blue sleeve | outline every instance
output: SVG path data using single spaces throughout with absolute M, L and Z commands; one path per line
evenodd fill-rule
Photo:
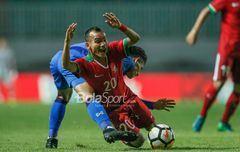
M 132 57 L 128 56 L 129 57 L 124 58 L 122 61 L 123 74 L 125 75 L 126 73 L 134 69 L 135 65 L 133 60 Z
M 153 102 L 152 101 L 148 101 L 143 99 L 141 99 L 146 106 L 150 109 L 152 110 L 153 108 Z
M 70 50 L 70 60 L 73 61 L 77 59 L 85 57 L 88 53 L 89 53 L 87 47 L 86 49 L 85 43 L 77 43 L 79 44 L 75 44 L 71 45 Z

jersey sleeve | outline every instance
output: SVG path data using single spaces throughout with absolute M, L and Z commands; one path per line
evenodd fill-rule
M 70 51 L 70 60 L 73 61 L 74 61 L 79 58 L 82 58 L 88 55 L 88 50 L 85 48 L 84 48 L 77 46 L 71 46 Z
M 209 11 L 213 14 L 215 14 L 220 11 L 224 9 L 225 9 L 226 5 L 227 1 L 226 3 L 227 0 L 213 0 L 208 6 Z
M 74 62 L 78 65 L 78 72 L 74 73 L 77 77 L 83 76 L 86 75 L 87 71 L 87 67 L 86 66 L 83 58 L 78 58 L 80 59 L 76 59 Z
M 128 48 L 127 39 L 122 39 L 124 40 L 121 40 L 109 42 L 108 46 L 109 52 L 110 50 L 112 54 L 115 54 L 113 55 L 121 60 L 126 57 L 128 56 L 129 52 Z

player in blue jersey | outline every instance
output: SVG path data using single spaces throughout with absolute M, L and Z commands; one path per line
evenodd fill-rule
M 49 130 L 49 137 L 47 141 L 46 148 L 57 148 L 58 141 L 57 138 L 57 134 L 65 113 L 66 104 L 68 103 L 71 97 L 72 93 L 72 88 L 81 96 L 84 101 L 86 101 L 87 97 L 93 93 L 92 88 L 87 84 L 83 78 L 78 78 L 73 74 L 67 70 L 62 67 L 62 60 L 61 62 L 62 55 L 62 51 L 59 51 L 52 59 L 50 65 L 51 72 L 54 78 L 55 84 L 58 90 L 58 95 L 54 102 L 52 106 L 50 117 Z M 128 140 L 130 139 L 125 137 L 126 133 L 133 135 L 128 132 L 119 131 L 113 128 L 109 119 L 103 107 L 100 103 L 96 102 L 89 102 L 87 107 L 89 114 L 94 121 L 98 124 L 103 131 L 105 140 L 110 143 L 116 140 Z M 127 75 L 130 78 L 137 76 L 142 69 L 147 60 L 147 57 L 143 49 L 139 47 L 133 46 L 130 49 L 130 57 L 125 58 L 123 61 L 123 73 Z M 85 43 L 86 42 L 73 45 L 70 48 L 70 57 L 71 61 L 84 57 L 88 54 L 88 49 L 86 48 Z M 164 109 L 168 111 L 170 110 L 167 108 L 173 108 L 173 100 L 162 99 L 157 102 L 153 103 L 148 101 L 143 102 L 151 109 Z M 102 112 L 101 116 L 96 118 L 96 113 Z

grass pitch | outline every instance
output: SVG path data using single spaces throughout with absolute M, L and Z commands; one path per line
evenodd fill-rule
M 59 148 L 55 150 L 44 149 L 48 130 L 48 120 L 51 105 L 27 104 L 13 104 L 0 104 L 0 151 L 6 152 L 9 151 L 15 152 L 56 151 L 62 152 L 71 151 L 128 151 L 153 151 L 146 141 L 144 145 L 141 149 L 130 148 L 124 145 L 120 142 L 115 143 L 110 145 L 105 142 L 103 138 L 102 133 L 95 123 L 91 121 L 86 111 L 85 105 L 79 104 L 68 105 L 67 108 L 65 118 L 60 129 L 58 138 L 59 140 Z M 240 126 L 239 111 L 236 112 L 231 121 L 235 133 L 220 133 L 216 131 L 217 124 L 220 119 L 224 106 L 219 104 L 214 104 L 209 113 L 209 116 L 206 121 L 201 133 L 193 133 L 191 130 L 191 125 L 199 111 L 201 103 L 186 102 L 182 102 L 177 104 L 175 109 L 171 112 L 159 111 L 153 111 L 154 114 L 158 123 L 165 123 L 171 126 L 174 130 L 176 138 L 175 143 L 172 149 L 167 151 L 191 151 L 195 152 L 216 151 L 240 151 Z M 147 134 L 144 130 L 145 138 Z

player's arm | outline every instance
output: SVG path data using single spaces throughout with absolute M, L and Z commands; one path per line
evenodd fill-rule
M 64 42 L 64 46 L 62 56 L 62 64 L 64 68 L 72 72 L 73 73 L 77 73 L 75 72 L 79 73 L 80 72 L 79 69 L 78 65 L 75 62 L 71 62 L 70 59 L 70 43 L 73 37 L 74 33 L 75 30 L 77 25 L 76 23 L 71 23 L 73 24 L 69 25 L 68 29 L 67 29 L 65 38 Z
M 108 25 L 114 28 L 117 28 L 123 32 L 127 37 L 127 39 L 126 37 L 128 47 L 132 46 L 133 45 L 139 41 L 140 37 L 138 33 L 137 33 L 133 30 L 120 22 L 120 20 L 112 13 L 106 13 L 102 16 L 104 16 L 106 20 L 105 21 Z
M 163 110 L 170 111 L 169 107 L 170 108 L 174 108 L 174 107 L 176 104 L 174 100 L 165 98 L 161 98 L 163 99 L 160 99 L 156 101 L 149 101 L 142 99 L 141 99 L 143 102 L 148 108 L 153 110 L 154 109 L 159 110 Z
M 198 16 L 196 21 L 195 21 L 194 25 L 191 30 L 186 37 L 186 40 L 187 44 L 192 45 L 194 45 L 196 43 L 198 34 L 203 24 L 208 16 L 209 16 L 210 12 L 209 8 L 207 7 L 206 7 L 202 9 Z

